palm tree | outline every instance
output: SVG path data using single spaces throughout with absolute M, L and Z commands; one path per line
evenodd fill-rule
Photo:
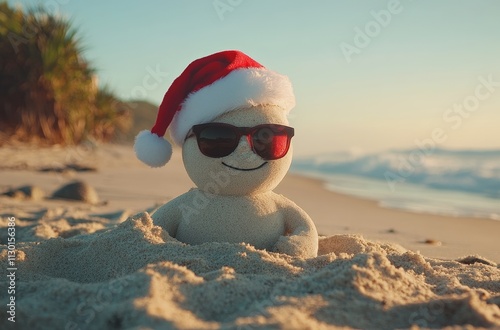
M 48 14 L 43 8 L 35 8 L 25 13 L 18 9 L 11 8 L 3 1 L 0 5 L 0 72 L 0 143 L 13 140 L 49 144 L 74 144 L 91 137 L 106 141 L 113 137 L 116 129 L 126 129 L 128 118 L 124 112 L 117 112 L 118 102 L 108 90 L 99 90 L 96 85 L 96 78 L 93 70 L 83 57 L 81 42 L 68 20 Z

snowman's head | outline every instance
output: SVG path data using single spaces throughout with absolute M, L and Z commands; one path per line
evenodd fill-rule
M 263 105 L 238 109 L 222 114 L 209 123 L 200 125 L 195 125 L 187 135 L 182 148 L 184 165 L 188 174 L 198 188 L 205 192 L 220 195 L 235 195 L 239 196 L 255 194 L 273 190 L 281 181 L 290 167 L 292 155 L 291 139 L 293 135 L 293 129 L 289 127 L 286 113 L 276 106 L 267 106 Z
M 159 107 L 156 121 L 151 130 L 143 130 L 136 137 L 134 147 L 137 157 L 146 164 L 152 167 L 162 167 L 169 161 L 172 154 L 171 142 L 183 147 L 183 156 L 186 169 L 190 176 L 200 189 L 224 195 L 240 195 L 256 193 L 273 189 L 280 181 L 288 170 L 291 161 L 292 153 L 288 149 L 290 140 L 293 135 L 293 129 L 286 126 L 288 122 L 286 117 L 296 104 L 291 81 L 285 76 L 268 69 L 239 50 L 226 50 L 192 61 L 175 80 L 167 91 Z M 170 142 L 163 138 L 168 129 L 171 136 Z

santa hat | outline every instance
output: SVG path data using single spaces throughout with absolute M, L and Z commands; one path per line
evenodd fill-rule
M 141 131 L 136 137 L 134 147 L 137 157 L 151 167 L 161 167 L 169 161 L 172 153 L 172 146 L 163 137 L 168 128 L 172 139 L 178 145 L 182 145 L 188 132 L 194 125 L 210 122 L 220 115 L 245 106 L 272 105 L 279 106 L 286 114 L 295 106 L 295 100 L 291 83 L 287 77 L 267 69 L 260 64 L 241 52 L 232 50 L 216 53 L 193 61 L 172 84 L 166 93 L 160 106 L 155 124 L 151 130 Z

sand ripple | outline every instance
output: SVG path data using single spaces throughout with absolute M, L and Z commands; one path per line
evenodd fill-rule
M 176 241 L 160 228 L 154 226 L 148 213 L 141 213 L 118 224 L 101 217 L 77 217 L 63 222 L 59 211 L 51 215 L 59 215 L 56 222 L 46 222 L 50 229 L 48 233 L 28 221 L 20 222 L 17 229 L 22 235 L 22 242 L 17 243 L 17 259 L 16 326 L 25 329 L 117 329 L 138 327 L 156 329 L 219 329 L 271 328 L 314 329 L 344 327 L 379 329 L 406 328 L 416 325 L 423 327 L 439 327 L 468 324 L 480 327 L 500 326 L 500 269 L 496 266 L 480 263 L 465 264 L 455 261 L 432 259 L 391 244 L 378 244 L 353 235 L 340 235 L 322 238 L 320 242 L 320 256 L 308 260 L 259 250 L 245 244 L 210 243 L 191 247 Z M 3 245 L 0 254 L 2 272 L 6 273 L 7 246 Z M 3 316 L 0 321 L 0 328 L 6 329 L 11 324 Z M 68 233 L 72 226 L 79 226 L 74 232 Z M 7 303 L 2 293 L 2 307 Z

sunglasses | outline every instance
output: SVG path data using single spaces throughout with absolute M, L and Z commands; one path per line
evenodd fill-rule
M 294 135 L 294 128 L 282 125 L 274 124 L 264 124 L 251 127 L 238 127 L 224 123 L 206 123 L 208 124 L 193 125 L 191 132 L 185 139 L 196 136 L 199 149 L 203 155 L 213 158 L 220 158 L 230 155 L 237 147 L 242 136 L 246 136 L 249 144 L 254 152 L 265 160 L 274 160 L 279 159 L 285 156 L 289 149 L 291 139 Z

